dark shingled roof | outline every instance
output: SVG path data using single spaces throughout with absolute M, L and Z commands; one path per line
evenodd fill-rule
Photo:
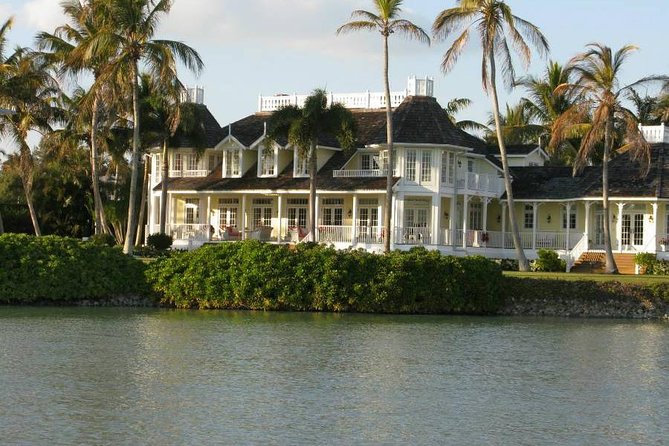
M 211 148 L 215 147 L 225 136 L 225 135 L 218 122 L 205 105 L 199 104 L 195 104 L 196 109 L 205 133 L 205 143 L 206 147 Z M 175 148 L 183 147 L 188 148 L 193 147 L 194 145 L 191 139 L 177 132 L 174 138 L 172 145 Z
M 419 96 L 409 96 L 393 111 L 394 137 L 395 143 L 452 145 L 471 148 L 477 153 L 486 154 L 486 147 L 483 141 L 457 128 L 453 125 L 444 109 L 438 103 L 435 98 Z M 382 110 L 359 110 L 353 109 L 352 111 L 357 123 L 357 147 L 378 144 L 386 144 L 386 112 Z M 257 113 L 230 124 L 231 134 L 247 147 L 260 138 L 264 131 L 264 123 L 269 120 L 270 114 L 266 113 Z M 319 141 L 321 145 L 338 148 L 340 143 L 331 135 L 322 135 Z M 224 130 L 226 137 L 228 128 Z M 284 146 L 285 142 L 279 141 Z
M 306 193 L 309 189 L 309 177 L 293 178 L 293 164 L 291 163 L 275 178 L 258 178 L 257 173 L 257 164 L 250 168 L 242 178 L 221 178 L 221 169 L 220 165 L 206 177 L 192 178 L 188 177 L 178 178 L 170 178 L 169 183 L 169 189 L 175 191 L 227 191 L 231 192 L 245 190 L 304 190 Z M 317 186 L 319 190 L 338 191 L 345 191 L 360 190 L 384 192 L 386 187 L 386 177 L 364 178 L 334 178 L 332 172 L 341 168 L 348 159 L 342 152 L 336 152 L 325 164 L 317 174 Z M 161 189 L 160 184 L 153 189 L 157 191 Z
M 579 175 L 572 177 L 571 167 L 512 167 L 514 197 L 518 199 L 571 199 L 589 197 L 602 197 L 601 166 L 592 166 L 584 169 Z M 623 154 L 618 156 L 611 161 L 609 167 L 610 197 L 648 197 L 669 198 L 669 160 L 667 156 L 669 152 L 669 144 L 653 144 L 652 148 L 650 169 L 647 175 L 642 176 L 642 167 L 639 162 L 631 159 L 628 153 Z
M 528 155 L 540 146 L 536 144 L 515 144 L 513 145 L 506 145 L 506 150 L 508 155 Z M 489 153 L 499 157 L 500 154 L 499 147 L 495 145 L 488 146 Z

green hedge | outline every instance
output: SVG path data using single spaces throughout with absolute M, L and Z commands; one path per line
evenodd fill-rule
M 259 309 L 272 310 L 380 312 L 393 313 L 492 313 L 502 304 L 501 289 L 502 277 L 499 265 L 480 257 L 457 258 L 445 256 L 419 248 L 406 252 L 395 252 L 385 255 L 376 255 L 361 251 L 339 251 L 331 248 L 310 244 L 302 244 L 293 249 L 287 247 L 248 241 L 207 246 L 191 252 L 179 253 L 152 263 L 147 270 L 148 281 L 162 296 L 163 303 L 183 308 Z
M 104 299 L 123 295 L 146 294 L 148 290 L 144 276 L 145 267 L 142 262 L 123 254 L 119 248 L 114 248 L 90 242 L 82 242 L 76 239 L 53 236 L 36 237 L 23 234 L 2 234 L 0 238 L 0 303 L 69 302 L 84 299 Z

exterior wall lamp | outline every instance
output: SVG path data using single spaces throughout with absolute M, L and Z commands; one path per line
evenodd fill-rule
M 551 215 L 549 214 L 548 213 L 547 219 L 547 223 L 550 224 L 552 219 Z
M 649 223 L 653 223 L 654 221 L 653 215 L 651 213 L 649 216 Z

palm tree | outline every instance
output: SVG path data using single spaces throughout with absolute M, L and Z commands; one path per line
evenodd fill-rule
M 159 233 L 165 233 L 166 229 L 167 194 L 169 174 L 169 155 L 168 148 L 176 142 L 175 137 L 186 137 L 199 156 L 203 153 L 206 146 L 206 131 L 204 127 L 202 114 L 205 106 L 187 102 L 181 103 L 182 84 L 175 78 L 168 84 L 162 84 L 148 73 L 143 73 L 140 78 L 140 98 L 141 120 L 145 126 L 142 132 L 142 141 L 146 148 L 158 145 L 162 147 L 161 160 L 162 179 L 161 186 L 160 225 Z
M 104 66 L 97 83 L 106 84 L 111 81 L 119 85 L 127 86 L 131 92 L 132 102 L 133 129 L 131 167 L 132 171 L 130 185 L 127 226 L 124 243 L 124 253 L 132 253 L 136 231 L 138 207 L 137 197 L 140 157 L 140 138 L 139 63 L 143 61 L 152 76 L 166 84 L 177 78 L 177 61 L 182 62 L 188 69 L 197 74 L 202 70 L 204 65 L 197 51 L 182 42 L 169 40 L 154 39 L 160 17 L 170 11 L 173 0 L 109 0 L 103 12 L 111 14 L 113 24 L 104 27 L 104 31 L 99 38 L 99 42 L 113 46 L 115 56 Z
M 444 109 L 448 115 L 449 118 L 455 127 L 465 131 L 480 132 L 485 132 L 489 130 L 485 125 L 475 121 L 469 120 L 462 120 L 458 121 L 455 116 L 457 114 L 466 108 L 468 108 L 472 103 L 471 99 L 467 98 L 454 98 L 449 101 Z
M 515 74 L 510 43 L 527 68 L 531 58 L 531 50 L 525 39 L 530 41 L 540 54 L 548 53 L 549 48 L 547 40 L 536 26 L 512 13 L 511 8 L 502 0 L 458 0 L 459 6 L 444 10 L 438 15 L 433 25 L 433 35 L 439 39 L 447 39 L 464 27 L 464 29 L 451 45 L 443 57 L 441 68 L 445 74 L 452 69 L 469 40 L 472 30 L 478 34 L 483 52 L 482 61 L 482 77 L 483 89 L 491 98 L 498 143 L 502 161 L 509 213 L 513 239 L 520 270 L 525 272 L 530 268 L 522 246 L 514 206 L 513 194 L 506 150 L 502 132 L 496 83 L 497 71 L 497 57 L 500 61 L 504 80 L 509 87 L 513 85 Z
M 337 34 L 363 30 L 380 32 L 383 38 L 384 50 L 383 54 L 384 66 L 383 70 L 386 105 L 387 159 L 387 178 L 384 223 L 385 230 L 384 245 L 385 253 L 390 251 L 391 218 L 392 208 L 393 164 L 393 132 L 392 109 L 390 101 L 389 68 L 388 41 L 390 35 L 397 32 L 411 39 L 430 44 L 430 39 L 425 31 L 408 20 L 399 18 L 403 0 L 372 0 L 374 12 L 363 10 L 356 10 L 352 12 L 351 17 L 352 21 L 343 25 L 337 29 Z
M 505 144 L 528 144 L 537 143 L 545 131 L 543 126 L 535 123 L 530 104 L 525 101 L 522 101 L 513 106 L 506 105 L 506 110 L 504 114 L 499 117 Z M 495 125 L 495 120 L 491 113 L 488 123 L 490 127 L 486 136 L 486 140 L 490 143 L 496 145 L 496 132 L 492 129 Z
M 659 124 L 659 120 L 655 113 L 657 109 L 659 101 L 659 98 L 654 97 L 647 95 L 641 96 L 634 88 L 630 88 L 626 97 L 633 103 L 636 112 L 635 114 L 638 122 L 643 125 L 654 125 Z
M 619 76 L 623 65 L 629 55 L 638 49 L 635 45 L 626 45 L 613 54 L 611 48 L 598 43 L 588 44 L 586 51 L 575 56 L 569 63 L 575 78 L 574 82 L 562 85 L 558 90 L 573 91 L 583 96 L 583 102 L 576 103 L 559 117 L 554 126 L 551 145 L 556 146 L 564 139 L 568 129 L 573 125 L 585 122 L 584 117 L 591 116 L 592 120 L 581 142 L 574 166 L 574 174 L 582 169 L 603 142 L 602 173 L 602 204 L 604 215 L 604 236 L 606 256 L 606 272 L 614 274 L 618 272 L 611 246 L 609 211 L 609 179 L 608 165 L 614 146 L 616 129 L 624 135 L 624 145 L 617 150 L 621 152 L 628 151 L 633 159 L 640 159 L 647 169 L 649 165 L 650 155 L 650 146 L 645 140 L 638 127 L 638 122 L 633 112 L 623 106 L 620 102 L 633 87 L 656 81 L 666 80 L 665 76 L 655 76 L 647 77 L 621 88 Z
M 115 47 L 101 39 L 104 27 L 109 25 L 112 16 L 107 9 L 107 2 L 99 0 L 64 0 L 61 5 L 69 23 L 58 27 L 53 33 L 41 32 L 36 37 L 38 48 L 49 52 L 44 54 L 51 62 L 59 66 L 62 72 L 75 76 L 87 71 L 93 74 L 94 80 L 98 79 L 100 74 L 108 60 L 114 56 Z M 90 147 L 90 162 L 95 214 L 95 233 L 109 233 L 99 185 L 99 142 L 101 103 L 107 104 L 119 95 L 111 93 L 109 85 L 101 85 L 96 82 L 89 92 L 91 99 L 78 101 L 82 112 L 91 112 L 80 115 L 80 119 L 87 118 L 90 123 L 88 143 Z
M 267 136 L 268 143 L 272 144 L 284 139 L 298 151 L 300 158 L 308 157 L 309 161 L 310 190 L 309 197 L 309 227 L 310 241 L 316 241 L 316 188 L 317 166 L 317 150 L 320 138 L 327 135 L 332 135 L 336 137 L 343 150 L 351 150 L 355 144 L 355 133 L 356 125 L 352 113 L 342 105 L 337 103 L 327 106 L 327 93 L 321 89 L 316 89 L 306 99 L 303 107 L 293 106 L 286 106 L 273 113 L 269 119 Z
M 19 150 L 17 156 L 12 157 L 12 161 L 20 176 L 33 227 L 36 235 L 40 237 L 41 231 L 33 201 L 34 161 L 31 149 L 28 143 L 28 132 L 35 131 L 44 134 L 51 131 L 51 123 L 58 114 L 56 103 L 56 97 L 59 92 L 58 84 L 48 71 L 48 64 L 41 58 L 26 48 L 18 48 L 4 62 L 6 76 L 2 78 L 2 83 L 0 97 L 1 105 L 11 107 L 16 112 L 0 117 L 0 133 L 13 139 L 18 145 Z

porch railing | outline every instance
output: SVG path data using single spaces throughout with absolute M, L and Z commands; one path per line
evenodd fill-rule
M 536 233 L 536 242 L 534 242 L 533 233 L 529 232 L 520 232 L 521 246 L 525 249 L 542 248 L 558 250 L 570 250 L 580 241 L 583 235 L 582 233 L 571 233 L 569 236 L 569 243 L 567 243 L 567 234 L 563 232 L 550 232 L 540 231 Z M 511 232 L 472 230 L 466 231 L 466 247 L 481 247 L 510 249 L 514 249 L 513 238 Z M 462 245 L 465 234 L 463 230 L 459 229 L 455 231 L 455 238 L 454 243 L 458 246 Z
M 377 226 L 359 226 L 357 229 L 357 241 L 360 243 L 383 243 L 384 239 L 384 234 L 382 228 Z
M 400 228 L 396 231 L 396 235 L 395 242 L 398 244 L 418 245 L 423 244 L 432 244 L 431 235 L 431 231 L 429 227 L 403 227 L 405 228 Z
M 179 177 L 204 177 L 208 175 L 209 171 L 205 169 L 191 170 L 184 169 L 180 170 L 170 170 L 169 176 L 174 178 Z
M 364 170 L 333 170 L 333 178 L 349 178 L 360 177 L 364 178 L 373 177 L 382 177 L 386 175 L 386 171 L 381 169 L 368 169 Z
M 167 233 L 171 235 L 174 240 L 190 240 L 207 241 L 211 239 L 212 231 L 212 226 L 208 224 L 183 224 L 179 225 L 170 225 L 166 226 Z
M 341 226 L 325 225 L 318 227 L 318 241 L 328 243 L 350 243 L 352 240 L 352 226 Z

